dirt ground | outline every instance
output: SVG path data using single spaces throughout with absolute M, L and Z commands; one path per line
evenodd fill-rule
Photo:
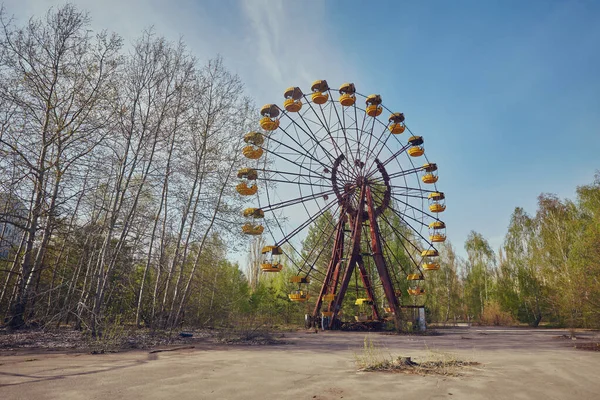
M 545 399 L 600 399 L 600 352 L 574 349 L 575 344 L 600 342 L 600 332 L 577 332 L 577 340 L 568 339 L 564 330 L 473 328 L 438 329 L 436 335 L 414 336 L 356 332 L 285 333 L 286 344 L 265 346 L 227 346 L 201 341 L 193 348 L 152 354 L 139 350 L 112 354 L 66 353 L 45 350 L 9 351 L 0 352 L 0 399 L 317 399 Z M 425 376 L 377 372 L 357 372 L 356 356 L 361 355 L 364 340 L 367 335 L 384 354 L 410 356 L 416 361 L 436 352 L 450 353 L 457 358 L 482 364 L 457 377 L 430 375 Z

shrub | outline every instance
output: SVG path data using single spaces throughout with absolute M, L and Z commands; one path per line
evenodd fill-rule
M 489 302 L 484 305 L 484 310 L 480 318 L 479 323 L 480 325 L 491 326 L 510 326 L 515 324 L 515 320 L 511 314 L 507 312 L 502 310 L 498 302 Z

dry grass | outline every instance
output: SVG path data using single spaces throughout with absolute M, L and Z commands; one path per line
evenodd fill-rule
M 503 311 L 498 303 L 494 302 L 488 302 L 485 306 L 482 314 L 478 322 L 479 325 L 488 326 L 514 326 L 516 322 L 510 313 Z
M 392 372 L 421 375 L 461 376 L 465 370 L 481 365 L 480 363 L 468 360 L 458 360 L 455 354 L 427 348 L 424 355 L 418 357 L 419 361 L 413 361 L 411 357 L 393 356 L 389 353 L 384 351 L 367 336 L 365 336 L 363 347 L 361 354 L 355 354 L 355 360 L 360 371 L 375 372 L 373 371 Z

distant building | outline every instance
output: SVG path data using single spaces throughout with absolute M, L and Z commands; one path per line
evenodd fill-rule
M 7 259 L 11 251 L 15 251 L 19 246 L 23 231 L 13 224 L 19 219 L 26 216 L 26 212 L 22 203 L 15 197 L 5 193 L 0 193 L 0 259 Z

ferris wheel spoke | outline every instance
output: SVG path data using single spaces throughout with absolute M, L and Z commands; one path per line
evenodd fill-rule
M 400 270 L 406 274 L 408 274 L 405 269 L 403 264 L 402 263 L 398 258 L 395 253 L 388 244 L 387 242 L 384 242 L 384 257 L 387 253 L 387 259 L 395 262 L 391 262 L 387 265 L 396 265 L 398 266 Z M 404 244 L 402 243 L 403 248 L 405 248 Z M 408 252 L 407 253 L 411 258 L 412 260 L 412 258 Z M 395 273 L 394 276 L 396 275 Z
M 328 178 L 315 171 L 310 169 L 305 166 L 282 155 L 272 151 L 268 151 L 268 154 L 271 154 L 276 156 L 297 166 L 310 172 L 316 176 L 317 176 L 324 179 L 328 179 Z M 266 148 L 258 146 L 256 146 L 264 150 Z
M 300 225 L 287 235 L 277 243 L 278 246 L 285 243 L 289 242 L 289 240 L 304 229 L 331 208 L 337 203 L 337 199 L 334 199 L 323 209 L 319 212 L 318 212 L 313 216 Z
M 282 252 L 287 258 L 295 267 L 297 271 L 305 274 L 305 278 L 306 277 L 310 276 L 308 275 L 310 274 L 304 271 L 304 267 L 309 264 L 308 260 L 292 245 L 289 242 L 288 245 L 293 251 L 296 254 L 301 258 L 303 262 L 302 265 L 298 265 L 298 264 L 294 259 L 294 257 L 290 254 L 287 253 L 285 249 L 282 249 Z M 298 276 L 301 273 L 297 273 Z
M 375 124 L 377 120 L 376 118 L 372 118 L 372 122 L 370 131 L 368 133 L 369 139 L 366 151 L 365 150 L 364 161 L 366 165 L 369 161 L 369 158 L 372 152 L 371 145 L 373 137 L 373 132 L 375 128 Z M 369 171 L 375 161 L 373 160 L 366 170 Z
M 303 255 L 299 252 L 291 242 L 288 242 L 287 245 L 290 248 L 300 257 L 306 265 L 307 261 Z M 282 251 L 297 269 L 301 271 L 303 267 L 298 265 L 292 256 L 286 253 L 284 248 Z M 269 224 L 267 224 L 267 228 L 275 244 L 276 239 L 272 229 L 271 229 Z M 280 231 L 285 235 L 284 230 L 279 222 L 275 217 L 275 221 Z M 267 200 L 269 200 L 269 195 L 267 190 Z
M 415 174 L 420 172 L 423 171 L 423 168 L 424 167 L 421 166 L 397 172 L 390 174 L 389 173 L 390 179 L 392 179 L 412 174 Z
M 398 216 L 404 224 L 408 227 L 422 239 L 426 244 L 435 249 L 435 248 L 426 237 L 423 236 L 420 231 L 414 228 L 410 222 L 408 222 L 406 218 L 407 218 L 423 225 L 428 226 L 422 222 L 415 219 L 405 214 L 401 214 L 392 208 L 392 212 Z
M 258 176 L 256 180 L 262 181 L 269 182 L 294 184 L 307 186 L 324 187 L 331 187 L 331 185 L 329 185 L 314 183 L 295 181 L 285 180 L 281 179 L 267 178 Z
M 320 273 L 325 276 L 326 274 L 322 271 L 315 269 L 315 267 L 320 256 L 324 253 L 327 248 L 327 246 L 316 246 L 311 249 L 311 255 L 313 251 L 319 247 L 321 247 L 320 251 L 315 259 L 311 264 L 310 262 L 311 266 L 306 273 L 308 277 L 312 271 L 318 271 L 316 272 Z M 319 236 L 318 243 L 329 243 L 333 237 L 336 232 L 334 228 L 330 233 L 326 241 L 324 242 L 321 241 L 322 237 L 327 233 L 323 230 L 321 231 L 321 235 Z M 310 257 L 310 253 L 307 257 L 308 258 Z
M 311 200 L 324 195 L 329 195 L 334 194 L 333 188 L 329 190 L 324 191 L 314 194 L 312 194 L 292 199 L 273 204 L 266 205 L 263 209 L 263 211 L 271 211 L 285 207 L 298 204 L 306 201 Z
M 404 189 L 408 194 L 408 192 L 412 193 L 416 192 L 417 193 L 437 193 L 437 190 L 431 190 L 420 188 L 406 186 L 396 185 L 391 185 L 389 186 L 393 189 Z M 395 194 L 401 195 L 404 193 L 397 193 Z
M 406 144 L 400 149 L 387 159 L 381 163 L 384 167 L 399 156 L 401 154 L 407 150 L 410 146 L 410 144 Z M 376 172 L 374 171 L 371 173 L 373 174 Z
M 343 154 L 341 150 L 334 139 L 333 138 L 329 130 L 329 128 L 326 122 L 325 121 L 325 117 L 323 113 L 324 118 L 322 121 L 321 119 L 313 106 L 313 102 L 307 101 L 308 104 L 310 108 L 313 112 L 316 117 L 319 121 L 318 121 L 322 126 L 327 133 L 331 141 L 332 146 L 336 152 L 336 156 L 335 158 L 339 157 L 340 154 Z M 322 107 L 320 106 L 318 107 L 321 109 L 321 113 L 322 111 Z
M 415 195 L 416 194 L 400 193 L 402 194 L 392 192 L 392 194 L 398 195 L 410 198 L 422 199 L 423 200 L 427 199 L 427 196 Z
M 375 159 L 379 158 L 379 155 L 380 157 L 382 151 L 387 148 L 389 150 L 387 143 L 391 135 L 392 136 L 396 139 L 396 142 L 402 145 L 398 137 L 398 135 L 392 133 L 388 134 L 383 142 L 381 142 L 381 138 L 383 137 L 385 133 L 389 131 L 390 121 L 388 121 L 388 122 L 385 126 L 384 124 L 384 129 L 383 131 L 378 138 L 377 142 L 381 145 L 377 153 L 374 158 Z M 387 107 L 383 106 L 386 110 L 392 114 L 394 114 L 394 113 L 390 111 Z M 412 134 L 408 128 L 404 124 L 405 130 L 407 130 Z M 411 163 L 412 165 L 412 160 Z
M 388 217 L 383 216 L 382 219 L 391 230 L 397 235 L 401 237 L 400 243 L 406 254 L 417 267 L 419 269 L 419 265 L 413 257 L 411 252 L 405 244 L 405 242 L 410 244 L 416 251 L 420 252 L 422 250 L 417 246 L 410 240 L 398 229 L 386 218 Z M 392 254 L 396 257 L 395 253 L 388 247 L 388 248 Z M 409 273 L 403 268 L 402 268 L 405 273 Z M 401 265 L 398 259 L 395 260 Z M 386 244 L 387 246 L 387 241 Z
M 306 152 L 306 151 L 299 143 L 295 142 L 296 143 L 301 146 L 305 153 L 302 153 L 296 149 L 286 144 L 275 139 L 271 136 L 270 135 L 269 140 L 269 141 L 273 141 L 281 146 L 293 151 L 292 155 L 293 154 L 295 154 L 301 156 L 306 156 L 320 164 L 324 167 L 331 167 L 326 164 L 325 165 L 322 161 L 315 158 L 309 155 L 310 153 Z M 272 154 L 273 154 L 273 152 L 263 148 L 265 150 Z M 286 153 L 282 153 L 278 152 L 280 154 L 284 154 Z
M 419 220 L 404 213 L 400 213 L 392 207 L 388 208 L 394 213 L 400 218 L 401 218 L 403 222 L 409 226 L 424 239 L 424 240 L 428 242 L 420 233 L 420 232 L 410 225 L 406 220 L 407 218 L 428 228 L 428 224 L 427 224 L 421 220 Z M 396 198 L 392 196 L 393 199 L 404 204 L 411 209 L 415 207 Z M 438 218 L 436 218 L 426 213 L 419 209 L 416 210 L 426 215 L 431 216 L 434 220 Z M 377 199 L 382 200 L 381 196 L 374 193 L 374 195 Z
M 410 203 L 405 202 L 396 197 L 392 194 L 391 197 L 395 200 L 409 207 L 415 211 L 427 216 L 433 219 L 433 220 L 437 220 L 439 218 L 435 216 L 426 212 L 419 208 L 410 204 Z M 423 225 L 428 226 L 427 224 L 423 223 L 422 222 Z
M 320 147 L 322 151 L 326 154 L 331 162 L 338 157 L 332 154 L 322 145 L 320 141 L 313 132 L 304 117 L 304 113 L 299 113 L 298 115 L 299 119 L 303 122 L 307 129 L 305 129 L 294 119 L 286 113 L 284 114 L 289 118 L 293 125 L 305 133 L 310 139 L 314 141 L 314 143 Z
M 338 111 L 337 107 L 333 106 L 332 105 L 333 110 L 334 110 L 341 130 L 343 135 L 343 141 L 345 146 L 346 154 L 351 154 L 351 150 L 348 139 L 346 131 L 345 118 L 345 114 L 343 110 L 343 108 L 341 113 L 342 117 L 343 118 L 340 118 L 340 114 Z M 356 166 L 354 166 L 353 170 L 355 175 L 358 175 L 358 171 L 356 170 Z M 332 96 L 331 89 L 328 90 L 328 91 L 330 98 L 334 97 Z
M 257 171 L 268 173 L 275 175 L 279 175 L 282 177 L 286 176 L 284 175 L 289 175 L 301 178 L 311 178 L 314 176 L 310 175 L 292 172 L 274 170 L 266 169 L 257 169 Z M 324 180 L 329 181 L 329 178 L 328 178 L 323 177 L 318 179 L 318 181 Z M 288 181 L 291 183 L 295 183 L 295 181 Z
M 347 128 L 339 117 L 339 113 L 334 104 L 330 108 L 330 119 L 333 114 L 331 109 L 335 110 L 336 120 L 337 118 L 337 124 L 339 127 L 336 132 L 342 131 L 342 135 L 340 137 L 339 132 L 336 136 L 336 139 L 342 139 L 343 135 L 343 141 L 346 151 L 347 149 L 347 154 L 351 154 L 351 151 L 348 139 L 346 133 Z M 360 169 L 357 164 L 349 163 L 350 168 L 348 170 L 350 175 L 354 179 L 358 178 L 360 174 Z M 330 126 L 330 133 L 332 130 Z
M 284 128 L 280 128 L 286 135 L 288 137 L 297 145 L 303 150 L 302 156 L 303 155 L 307 156 L 315 161 L 325 167 L 329 166 L 322 161 L 311 156 L 312 152 L 305 148 L 300 142 L 293 138 L 293 136 L 287 132 Z
M 335 225 L 332 220 L 327 219 L 328 224 L 334 227 L 335 229 Z M 305 203 L 302 203 L 307 213 L 310 214 L 308 209 L 307 208 Z M 322 208 L 318 202 L 317 203 L 317 207 L 320 209 L 318 210 L 322 210 Z M 311 193 L 314 194 L 314 191 L 312 186 L 309 188 L 311 189 Z M 341 207 L 337 209 L 336 212 L 339 211 L 341 212 Z M 329 184 L 328 187 L 331 187 L 331 184 Z M 301 188 L 298 189 L 301 191 Z M 327 200 L 327 198 L 324 199 Z M 321 229 L 320 226 L 319 229 Z
M 284 250 L 282 251 L 288 258 L 293 264 L 297 271 L 296 275 L 300 275 L 304 274 L 305 277 L 309 277 L 313 272 L 322 276 L 322 277 L 326 276 L 324 272 L 317 269 L 313 269 L 312 267 L 306 268 L 312 264 L 309 259 L 305 256 L 292 245 L 289 242 L 288 245 L 293 251 L 302 261 L 301 265 L 294 261 L 292 257 Z M 324 280 L 316 279 L 313 273 L 312 279 L 318 282 L 322 283 Z
M 411 240 L 404 234 L 391 222 L 389 220 L 387 217 L 383 216 L 382 219 L 393 232 L 400 237 L 407 243 L 411 245 L 417 252 L 421 252 L 421 248 L 414 243 L 414 240 Z M 403 247 L 407 252 L 407 254 L 411 254 L 411 252 L 403 243 Z
M 336 155 L 335 160 L 339 157 L 341 150 L 332 136 L 327 124 L 324 124 L 319 117 L 311 103 L 309 101 L 309 106 L 319 121 L 318 123 L 307 118 L 306 118 L 305 114 L 300 115 L 300 118 L 303 122 L 306 127 L 312 134 L 311 136 L 317 145 L 324 149 L 323 144 L 322 146 L 321 141 L 316 139 L 316 132 L 312 132 L 310 128 L 309 122 L 316 125 L 320 125 L 322 130 L 326 132 L 330 139 L 334 150 Z M 353 181 L 355 180 L 349 172 L 344 170 L 341 172 L 348 181 Z M 321 110 L 323 109 L 319 106 Z

